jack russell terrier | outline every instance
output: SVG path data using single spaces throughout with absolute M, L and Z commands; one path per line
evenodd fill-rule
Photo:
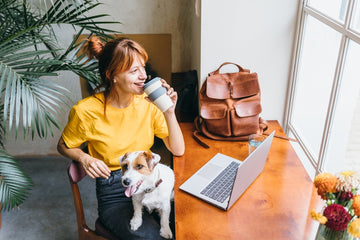
M 123 186 L 126 187 L 125 195 L 132 198 L 134 210 L 134 214 L 130 222 L 131 229 L 135 231 L 142 225 L 142 211 L 143 205 L 151 213 L 155 208 L 160 216 L 160 235 L 165 238 L 170 239 L 172 238 L 172 233 L 169 224 L 169 219 L 171 208 L 171 200 L 173 199 L 174 177 L 173 170 L 169 167 L 160 163 L 160 155 L 146 151 L 137 151 L 133 152 L 127 153 L 119 158 L 120 163 L 123 174 L 122 181 Z

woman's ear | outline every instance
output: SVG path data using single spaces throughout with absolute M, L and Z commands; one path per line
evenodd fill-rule
M 111 82 L 109 83 L 114 83 L 114 79 L 112 78 L 110 73 L 109 70 L 106 70 L 105 74 L 106 78 L 107 79 Z

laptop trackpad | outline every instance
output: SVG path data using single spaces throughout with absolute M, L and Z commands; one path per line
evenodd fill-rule
M 206 167 L 201 168 L 198 173 L 198 177 L 199 176 L 203 177 L 207 179 L 212 178 L 220 173 L 223 169 L 224 168 L 214 164 L 207 164 Z

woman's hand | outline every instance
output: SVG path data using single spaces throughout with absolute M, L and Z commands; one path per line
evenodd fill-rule
M 166 88 L 167 89 L 167 93 L 166 93 L 171 99 L 173 103 L 173 106 L 172 106 L 164 112 L 164 115 L 168 126 L 169 132 L 169 136 L 162 139 L 168 149 L 172 154 L 176 156 L 180 156 L 184 154 L 185 148 L 185 146 L 183 136 L 175 114 L 175 109 L 178 98 L 177 92 L 174 91 L 174 90 L 165 80 L 161 79 L 162 83 L 162 86 Z
M 91 156 L 85 153 L 79 157 L 79 161 L 83 167 L 85 171 L 91 178 L 95 178 L 102 177 L 107 179 L 110 175 L 110 171 L 111 172 L 107 165 L 102 161 Z
M 163 79 L 161 79 L 162 85 L 164 87 L 167 89 L 167 93 L 166 93 L 171 99 L 173 103 L 173 106 L 172 106 L 165 111 L 164 113 L 175 113 L 175 109 L 178 97 L 177 92 Z
M 166 120 L 169 132 L 169 136 L 163 138 L 163 141 L 168 150 L 174 155 L 176 156 L 180 156 L 184 154 L 185 149 L 185 145 L 182 133 L 175 114 L 175 109 L 178 98 L 177 92 L 175 92 L 173 88 L 163 79 L 161 79 L 162 85 L 162 86 L 166 88 L 167 90 L 166 94 L 168 95 L 173 103 L 173 105 L 164 112 L 165 120 Z M 151 101 L 147 96 L 146 98 L 147 100 L 151 102 Z
M 110 172 L 111 172 L 107 165 L 102 161 L 91 156 L 83 151 L 82 149 L 78 148 L 68 148 L 65 143 L 62 137 L 60 137 L 57 148 L 59 153 L 66 157 L 77 161 L 80 162 L 86 173 L 88 175 L 92 178 L 102 177 L 107 178 L 110 176 Z

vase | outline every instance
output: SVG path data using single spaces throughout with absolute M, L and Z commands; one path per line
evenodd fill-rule
M 316 235 L 315 240 L 354 240 L 358 238 L 355 238 L 347 232 L 347 230 L 340 231 L 336 231 L 329 228 L 322 224 L 319 224 L 319 227 Z

